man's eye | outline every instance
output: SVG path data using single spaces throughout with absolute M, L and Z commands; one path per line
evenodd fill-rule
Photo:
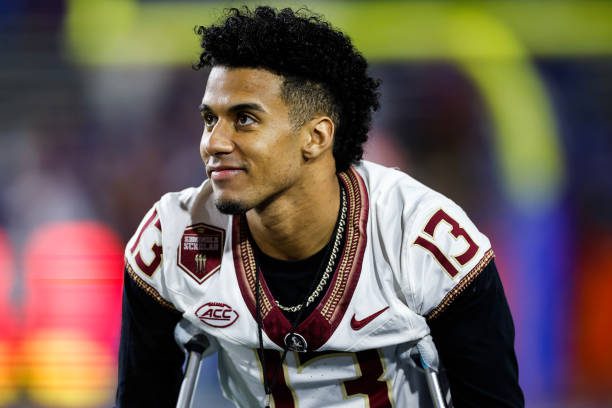
M 246 114 L 240 113 L 242 114 L 238 114 L 236 122 L 239 126 L 247 126 L 255 123 L 255 121 L 253 118 Z
M 214 126 L 214 125 L 216 122 L 216 118 L 213 114 L 209 113 L 205 113 L 203 116 L 203 119 L 206 126 L 209 127 Z

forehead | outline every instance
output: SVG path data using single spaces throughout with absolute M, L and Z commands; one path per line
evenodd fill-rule
M 211 69 L 202 103 L 213 108 L 217 107 L 230 106 L 242 103 L 259 103 L 260 105 L 273 107 L 281 102 L 281 93 L 282 77 L 263 69 L 249 68 L 231 68 L 220 66 L 216 66 Z

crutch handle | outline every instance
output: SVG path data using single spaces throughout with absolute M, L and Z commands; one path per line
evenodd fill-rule
M 194 351 L 201 354 L 211 345 L 207 337 L 202 333 L 198 333 L 191 338 L 185 345 L 186 351 Z
M 198 373 L 203 354 L 210 344 L 208 339 L 205 335 L 200 333 L 195 335 L 184 345 L 188 353 L 188 357 L 186 365 L 185 374 L 181 386 L 177 403 L 176 408 L 189 408 L 193 397 Z

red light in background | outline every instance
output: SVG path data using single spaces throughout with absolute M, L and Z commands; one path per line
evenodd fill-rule
M 15 313 L 10 301 L 10 292 L 13 284 L 12 280 L 14 272 L 13 249 L 5 233 L 0 229 L 0 407 L 13 402 L 17 396 L 17 364 L 16 357 L 17 331 Z
M 589 231 L 589 243 L 581 257 L 581 262 L 576 269 L 580 272 L 576 287 L 576 306 L 574 310 L 575 344 L 574 363 L 575 369 L 571 371 L 575 377 L 573 382 L 577 384 L 578 391 L 586 394 L 608 396 L 612 385 L 612 355 L 610 348 L 612 341 L 612 325 L 610 321 L 610 312 L 612 308 L 612 245 L 612 235 L 603 234 Z
M 108 401 L 114 387 L 116 349 L 120 320 L 123 259 L 122 244 L 114 232 L 104 225 L 93 222 L 67 222 L 43 226 L 32 235 L 24 253 L 26 292 L 24 333 L 22 346 L 28 393 L 33 400 L 43 405 L 58 407 L 94 407 Z

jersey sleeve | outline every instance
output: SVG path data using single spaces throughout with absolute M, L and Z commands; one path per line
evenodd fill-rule
M 493 258 L 490 242 L 475 226 L 460 207 L 448 199 L 436 199 L 411 215 L 404 243 L 403 265 L 407 279 L 404 288 L 405 297 L 414 304 L 410 306 L 418 313 L 430 319 L 434 318 L 450 305 L 453 301 L 482 271 Z
M 163 267 L 163 260 L 162 225 L 158 208 L 160 203 L 156 203 L 147 213 L 144 217 L 136 231 L 127 244 L 124 252 L 127 276 L 133 280 L 140 288 L 156 301 L 164 306 L 173 308 L 173 305 L 168 301 L 170 294 L 162 271 Z
M 158 211 L 157 203 L 146 214 L 135 233 L 126 246 L 125 253 L 125 268 L 118 378 L 116 398 L 116 407 L 175 406 L 182 376 L 182 367 L 184 355 L 174 338 L 174 330 L 182 315 L 169 300 L 169 293 L 163 274 L 163 259 L 162 226 Z

